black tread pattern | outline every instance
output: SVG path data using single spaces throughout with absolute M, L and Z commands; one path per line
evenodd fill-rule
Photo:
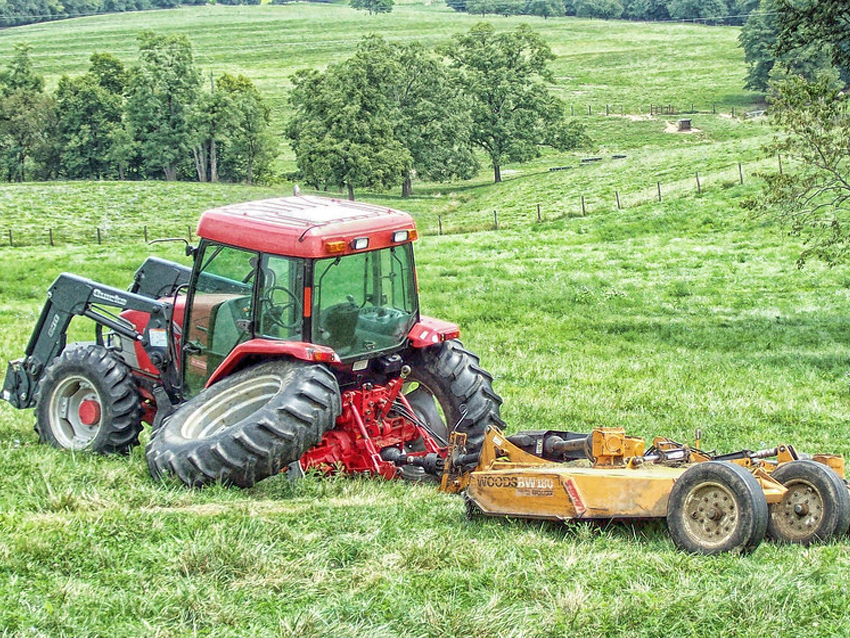
M 439 345 L 420 350 L 408 359 L 413 371 L 409 379 L 420 380 L 433 390 L 445 413 L 449 432 L 453 429 L 467 434 L 467 448 L 470 453 L 480 452 L 483 445 L 485 430 L 490 424 L 503 429 L 505 425 L 500 416 L 501 397 L 493 390 L 493 376 L 481 367 L 479 357 L 465 348 L 459 340 L 448 340 Z
M 104 347 L 96 344 L 69 346 L 46 367 L 37 390 L 35 411 L 36 419 L 35 430 L 39 435 L 41 441 L 62 448 L 61 443 L 55 438 L 51 429 L 49 410 L 50 396 L 60 382 L 68 376 L 77 375 L 84 377 L 97 389 L 102 401 L 102 423 L 97 434 L 86 448 L 87 451 L 109 454 L 125 454 L 139 444 L 139 434 L 143 428 L 142 419 L 143 414 L 141 393 L 130 369 L 123 361 Z
M 768 522 L 768 506 L 762 489 L 755 477 L 745 468 L 734 463 L 721 461 L 711 461 L 692 465 L 676 480 L 669 495 L 667 518 L 668 530 L 674 543 L 679 549 L 697 554 L 714 555 L 726 552 L 737 552 L 745 554 L 751 552 L 760 544 L 766 533 Z M 707 483 L 719 483 L 730 490 L 738 508 L 738 523 L 722 543 L 707 546 L 686 532 L 687 518 L 685 511 L 685 503 L 691 491 Z
M 822 501 L 823 509 L 821 519 L 817 527 L 809 530 L 809 534 L 793 539 L 786 538 L 781 529 L 774 520 L 774 516 L 778 514 L 778 509 L 785 505 L 785 501 L 769 505 L 770 515 L 767 530 L 767 537 L 779 543 L 796 543 L 807 546 L 815 542 L 824 542 L 846 533 L 850 524 L 850 494 L 845 483 L 836 472 L 824 465 L 812 460 L 798 460 L 782 464 L 773 471 L 770 476 L 784 485 L 801 482 L 814 487 Z
M 146 449 L 146 457 L 151 475 L 155 478 L 174 476 L 189 487 L 200 487 L 217 482 L 246 488 L 263 479 L 278 473 L 319 442 L 326 431 L 333 428 L 341 410 L 341 394 L 335 377 L 326 367 L 293 360 L 279 360 L 260 364 L 239 372 L 204 390 L 173 413 L 152 438 Z M 278 375 L 282 380 L 282 388 L 261 408 L 248 417 L 207 437 L 198 439 L 185 438 L 181 432 L 184 421 L 199 407 L 212 400 L 220 393 L 248 379 L 271 374 Z

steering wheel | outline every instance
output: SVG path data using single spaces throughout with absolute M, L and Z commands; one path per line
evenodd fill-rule
M 301 310 L 301 303 L 299 299 L 293 292 L 286 288 L 281 286 L 269 286 L 264 292 L 263 301 L 268 304 L 264 314 L 272 324 L 277 326 L 286 330 L 293 330 L 299 327 L 302 321 Z M 286 323 L 280 318 L 290 312 L 295 316 L 295 320 L 290 324 Z

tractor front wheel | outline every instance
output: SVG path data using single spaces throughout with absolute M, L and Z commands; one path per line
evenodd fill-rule
M 126 453 L 139 443 L 138 436 L 142 428 L 142 400 L 138 387 L 130 370 L 118 357 L 102 346 L 91 344 L 68 347 L 47 366 L 37 391 L 35 412 L 36 418 L 35 429 L 42 441 L 61 448 L 102 453 Z
M 151 475 L 155 478 L 175 476 L 189 487 L 199 487 L 216 482 L 248 488 L 263 479 L 278 473 L 320 441 L 324 433 L 333 427 L 341 409 L 341 395 L 336 379 L 324 366 L 292 360 L 279 360 L 263 363 L 233 374 L 201 392 L 170 415 L 151 439 L 145 452 Z
M 676 546 L 680 549 L 694 553 L 712 555 L 728 552 L 746 553 L 754 550 L 765 536 L 768 518 L 768 506 L 762 489 L 756 479 L 744 467 L 728 462 L 704 462 L 688 468 L 675 483 L 669 495 L 667 521 L 669 532 Z
M 449 340 L 439 345 L 416 351 L 408 360 L 411 370 L 402 390 L 413 411 L 440 444 L 445 445 L 451 432 L 456 430 L 467 434 L 467 447 L 470 452 L 479 452 L 483 444 L 485 429 L 491 424 L 503 429 L 504 424 L 499 415 L 502 399 L 493 389 L 491 375 L 480 366 L 479 357 L 464 348 L 459 340 Z
M 850 524 L 850 493 L 838 474 L 826 466 L 811 460 L 798 460 L 781 465 L 770 475 L 788 489 L 781 502 L 770 505 L 770 515 L 767 531 L 768 538 L 779 542 L 807 545 L 817 541 L 826 541 L 833 537 L 846 533 Z

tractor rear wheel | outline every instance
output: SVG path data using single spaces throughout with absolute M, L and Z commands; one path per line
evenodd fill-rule
M 850 493 L 844 483 L 834 471 L 826 466 L 811 460 L 799 460 L 780 465 L 771 476 L 785 486 L 788 491 L 779 503 L 771 504 L 767 533 L 768 537 L 778 542 L 808 545 L 817 541 L 826 541 L 833 537 L 846 533 L 850 524 Z
M 459 340 L 449 340 L 440 345 L 418 350 L 407 359 L 412 370 L 403 387 L 403 393 L 416 415 L 436 438 L 438 443 L 445 445 L 451 432 L 456 430 L 467 434 L 467 448 L 470 453 L 480 452 L 484 439 L 484 430 L 491 424 L 503 429 L 504 424 L 499 415 L 502 399 L 492 388 L 493 377 L 481 367 L 478 356 L 465 349 Z
M 114 354 L 102 346 L 89 344 L 68 347 L 46 367 L 36 395 L 36 431 L 42 441 L 60 448 L 103 453 L 128 453 L 131 448 L 139 444 L 138 436 L 142 428 L 142 401 L 138 386 L 129 368 Z
M 744 467 L 728 462 L 705 462 L 693 466 L 686 470 L 674 485 L 669 496 L 667 522 L 670 535 L 678 548 L 689 552 L 710 555 L 728 552 L 747 553 L 755 549 L 765 536 L 768 518 L 768 506 L 762 489 L 756 479 Z
M 278 360 L 260 364 L 236 373 L 202 391 L 167 418 L 147 445 L 146 456 L 151 475 L 155 478 L 175 476 L 189 487 L 200 487 L 216 482 L 247 488 L 261 480 L 278 473 L 320 441 L 324 433 L 333 427 L 341 409 L 341 395 L 336 379 L 326 367 L 293 360 Z

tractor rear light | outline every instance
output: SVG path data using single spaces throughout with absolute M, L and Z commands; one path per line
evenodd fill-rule
M 351 241 L 351 248 L 354 250 L 362 250 L 366 249 L 369 245 L 369 237 L 361 237 L 360 238 L 356 238 Z
M 346 242 L 342 240 L 337 240 L 333 241 L 325 241 L 325 247 L 326 251 L 331 254 L 335 254 L 344 252 L 346 248 Z
M 454 331 L 448 332 L 442 334 L 442 340 L 445 341 L 456 339 L 460 337 L 460 333 L 459 329 Z
M 320 350 L 312 348 L 308 348 L 306 352 L 311 361 L 322 363 L 330 363 L 336 361 L 336 354 L 332 351 Z
M 392 236 L 392 242 L 397 243 L 404 242 L 409 240 L 412 241 L 418 238 L 416 229 L 412 230 L 405 230 L 395 231 Z

